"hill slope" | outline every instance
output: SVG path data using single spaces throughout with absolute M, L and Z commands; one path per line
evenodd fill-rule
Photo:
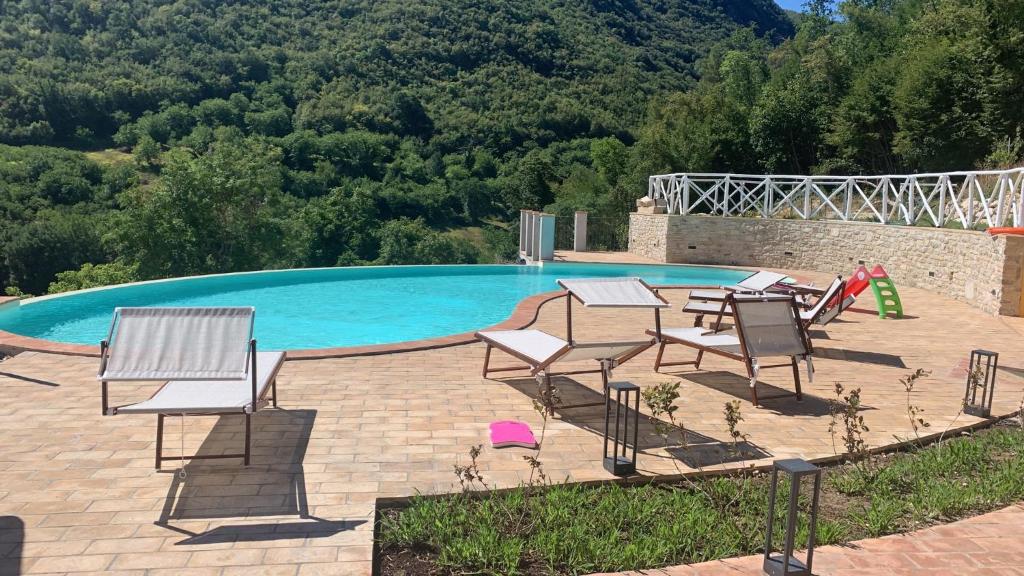
M 87 143 L 107 139 L 127 122 L 177 103 L 191 104 L 241 93 L 249 100 L 250 130 L 280 137 L 296 128 L 312 128 L 322 132 L 355 128 L 434 138 L 444 151 L 477 144 L 505 152 L 528 141 L 547 142 L 581 136 L 623 133 L 636 124 L 648 96 L 688 85 L 693 76 L 692 64 L 706 48 L 740 26 L 754 25 L 763 33 L 791 34 L 792 24 L 771 0 L 593 0 L 581 3 L 561 0 L 510 1 L 506 0 L 348 1 L 285 0 L 248 2 L 134 0 L 130 2 L 38 1 L 0 2 L 0 58 L 0 82 L 0 141 L 10 143 Z
M 541 208 L 554 202 L 562 181 L 573 178 L 563 211 L 578 205 L 621 215 L 636 192 L 631 186 L 612 187 L 624 170 L 626 152 L 651 97 L 684 89 L 694 82 L 694 62 L 724 38 L 749 25 L 771 38 L 792 33 L 790 22 L 770 0 L 346 0 L 57 0 L 0 1 L 0 289 L 37 293 L 136 279 L 277 267 L 458 262 L 511 258 L 516 237 L 501 226 L 522 208 Z M 94 150 L 111 146 L 133 149 L 132 162 L 112 162 L 127 155 L 72 152 L 64 148 Z M 453 230 L 482 227 L 472 239 Z

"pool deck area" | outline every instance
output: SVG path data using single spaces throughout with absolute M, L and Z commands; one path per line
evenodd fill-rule
M 18 565 L 13 573 L 212 574 L 370 574 L 375 510 L 379 500 L 459 490 L 452 465 L 467 463 L 470 446 L 484 444 L 479 464 L 486 482 L 497 487 L 513 487 L 529 477 L 525 448 L 490 449 L 487 430 L 490 421 L 517 419 L 528 422 L 539 436 L 543 421 L 533 407 L 538 383 L 525 372 L 510 372 L 499 380 L 480 377 L 485 346 L 476 343 L 422 350 L 285 362 L 278 379 L 279 407 L 255 415 L 253 464 L 247 468 L 234 460 L 187 465 L 187 477 L 177 476 L 178 463 L 166 462 L 164 471 L 153 470 L 156 417 L 139 415 L 101 416 L 96 358 L 28 351 L 0 362 L 0 565 Z M 687 447 L 665 447 L 650 423 L 641 420 L 638 470 L 643 477 L 770 462 L 782 458 L 827 459 L 843 448 L 829 436 L 829 404 L 835 383 L 861 388 L 870 446 L 882 446 L 913 437 L 901 378 L 921 367 L 932 374 L 919 382 L 911 398 L 935 433 L 978 423 L 980 419 L 959 414 L 970 350 L 982 348 L 1000 352 L 994 411 L 999 416 L 1018 411 L 1024 398 L 1024 318 L 992 316 L 960 302 L 918 289 L 899 287 L 907 318 L 879 320 L 869 291 L 836 322 L 810 331 L 816 348 L 813 384 L 801 364 L 804 399 L 783 398 L 752 407 L 742 363 L 708 355 L 699 372 L 687 366 L 663 375 L 653 372 L 654 348 L 616 369 L 614 377 L 648 387 L 665 381 L 682 383 L 678 414 L 690 431 Z M 548 421 L 540 460 L 552 481 L 600 481 L 614 478 L 601 467 L 603 408 L 570 409 Z M 173 417 L 165 428 L 164 453 L 224 453 L 238 450 L 244 430 L 241 417 L 185 417 L 184 427 Z M 650 313 L 575 308 L 573 321 L 576 338 L 637 337 L 654 324 Z M 722 406 L 739 399 L 752 458 L 737 463 L 724 448 L 728 435 Z M 601 399 L 600 376 L 591 374 L 555 379 L 564 403 Z M 564 306 L 552 303 L 540 308 L 535 326 L 560 336 L 564 330 Z M 661 316 L 666 327 L 691 326 L 693 317 L 678 312 L 687 292 L 673 289 L 663 293 L 673 306 Z M 793 390 L 790 370 L 763 371 L 758 391 Z M 113 402 L 146 397 L 156 386 L 112 385 Z M 624 262 L 624 254 L 559 254 L 559 259 Z M 692 350 L 670 346 L 667 360 L 693 359 Z M 829 275 L 787 270 L 787 274 L 825 284 Z M 493 366 L 517 363 L 495 351 Z M 827 555 L 815 561 L 824 570 Z

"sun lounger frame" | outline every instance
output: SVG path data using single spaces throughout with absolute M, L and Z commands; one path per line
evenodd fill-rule
M 601 374 L 602 389 L 606 390 L 614 368 L 642 353 L 656 344 L 656 340 L 644 341 L 606 341 L 587 343 L 575 342 L 573 338 L 573 300 L 585 306 L 590 306 L 559 281 L 564 290 L 566 327 L 566 345 L 547 358 L 539 362 L 514 349 L 504 345 L 488 337 L 487 332 L 479 332 L 475 335 L 486 344 L 485 356 L 481 376 L 487 379 L 490 373 L 527 370 L 544 386 L 544 393 L 550 395 L 552 390 L 551 377 L 585 374 Z M 619 346 L 636 344 L 636 348 L 619 357 L 599 360 L 600 367 L 593 369 L 584 369 L 553 372 L 549 368 L 556 362 L 574 350 L 595 347 Z M 491 355 L 494 347 L 525 363 L 525 365 L 490 367 Z M 660 313 L 661 307 L 668 307 L 669 303 L 657 290 L 641 279 L 637 278 L 638 282 L 656 296 L 661 305 L 653 307 L 656 325 L 660 331 L 661 324 Z M 566 405 L 559 405 L 555 408 L 560 410 L 605 405 L 603 401 Z M 631 306 L 602 305 L 596 307 L 623 308 Z
M 659 327 L 647 333 L 658 339 L 659 349 L 656 356 L 654 370 L 658 373 L 664 366 L 693 366 L 698 370 L 705 353 L 709 353 L 735 360 L 743 363 L 750 383 L 751 399 L 754 406 L 758 406 L 760 401 L 793 396 L 802 401 L 802 392 L 797 355 L 792 355 L 789 362 L 773 364 L 755 364 L 754 359 L 749 354 L 746 340 L 743 334 L 741 313 L 735 305 L 735 294 L 730 293 L 723 302 L 723 313 L 728 305 L 734 312 L 736 318 L 735 327 L 740 353 L 736 353 L 710 346 L 703 346 L 693 342 L 672 337 L 663 333 Z M 758 396 L 756 388 L 757 375 L 762 369 L 790 367 L 793 372 L 795 392 L 778 394 L 767 396 Z M 793 295 L 763 295 L 764 299 L 788 298 L 791 304 L 792 311 L 805 352 L 803 356 L 809 360 L 811 345 L 805 324 L 800 320 L 799 307 Z M 697 350 L 696 360 L 663 362 L 665 349 L 670 344 L 680 344 Z M 717 332 L 726 314 L 719 313 L 710 332 Z
M 204 411 L 183 409 L 179 411 L 170 410 L 157 412 L 157 432 L 154 461 L 156 470 L 160 468 L 163 461 L 188 459 L 195 460 L 241 458 L 244 466 L 249 466 L 251 462 L 252 430 L 251 416 L 261 408 L 269 404 L 276 408 L 278 399 L 277 386 L 277 375 L 283 363 L 284 355 L 277 361 L 276 365 L 266 377 L 270 382 L 261 388 L 261 381 L 257 368 L 257 341 L 252 336 L 252 327 L 247 347 L 246 365 L 248 373 L 245 378 L 251 382 L 252 402 L 235 410 Z M 242 452 L 222 454 L 163 456 L 163 436 L 164 418 L 169 417 L 202 416 L 228 416 L 231 415 L 244 415 L 244 447 Z M 119 414 L 123 410 L 140 402 L 115 406 L 109 406 L 109 383 L 119 381 L 165 381 L 148 399 L 153 399 L 167 386 L 176 380 L 164 378 L 119 378 L 113 379 L 104 377 L 110 356 L 110 343 L 121 309 L 116 309 L 108 337 L 100 342 L 100 364 L 98 375 L 101 385 L 101 414 L 111 416 Z M 225 380 L 222 378 L 208 378 L 212 381 Z M 198 378 L 191 378 L 187 381 L 202 381 Z

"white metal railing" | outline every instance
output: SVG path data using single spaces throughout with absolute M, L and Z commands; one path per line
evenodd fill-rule
M 703 213 L 726 216 L 756 216 L 764 218 L 830 219 L 941 227 L 957 225 L 969 230 L 977 227 L 1024 226 L 1024 167 L 1015 169 L 902 175 L 867 176 L 827 176 L 682 173 L 650 176 L 647 196 L 664 204 L 669 214 Z

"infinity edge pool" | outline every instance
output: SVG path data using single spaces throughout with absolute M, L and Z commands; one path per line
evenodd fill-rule
M 560 291 L 554 289 L 528 295 L 518 300 L 508 316 L 501 321 L 446 335 L 377 344 L 287 349 L 288 359 L 311 359 L 369 355 L 432 349 L 476 342 L 475 332 L 487 329 L 520 329 L 531 325 L 536 319 L 542 304 L 560 296 Z M 9 302 L 0 301 L 0 313 L 12 306 L 26 307 L 64 298 L 129 289 L 181 285 L 195 288 L 206 283 L 218 283 L 226 280 L 243 283 L 251 277 L 261 288 L 271 278 L 271 285 L 290 285 L 289 278 L 299 278 L 319 273 L 333 275 L 344 268 L 313 268 L 241 272 L 154 280 L 88 289 Z M 720 283 L 732 282 L 750 273 L 736 267 L 667 264 L 568 262 L 557 262 L 540 266 L 541 272 L 529 272 L 544 277 L 544 267 L 555 270 L 554 274 L 569 276 L 572 269 L 599 270 L 603 268 L 615 271 L 621 276 L 624 268 L 669 273 L 712 273 Z M 438 276 L 444 277 L 483 274 L 497 270 L 512 275 L 529 269 L 516 265 L 473 265 L 443 266 L 395 266 L 359 267 L 359 278 L 372 278 Z M 99 354 L 98 345 L 76 344 L 9 332 L 0 328 L 0 352 L 13 353 L 28 351 L 95 357 Z M 680 284 L 676 282 L 658 282 L 653 284 Z M 691 285 L 712 285 L 706 282 Z M 307 280 L 296 284 L 311 283 Z

